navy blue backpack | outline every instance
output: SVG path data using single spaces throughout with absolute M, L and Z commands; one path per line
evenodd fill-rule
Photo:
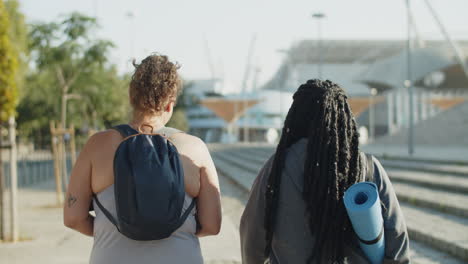
M 195 198 L 188 209 L 182 212 L 185 198 L 184 173 L 177 149 L 166 136 L 159 134 L 152 134 L 140 133 L 128 125 L 120 125 L 112 128 L 120 132 L 124 139 L 117 148 L 114 159 L 114 190 L 117 215 L 115 219 L 104 207 L 94 195 L 95 202 L 109 220 L 117 227 L 118 231 L 130 239 L 142 241 L 157 240 L 167 238 L 182 225 L 195 205 Z

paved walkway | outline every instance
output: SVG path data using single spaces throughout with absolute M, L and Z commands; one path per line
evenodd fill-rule
M 55 196 L 51 183 L 32 189 L 20 189 L 19 194 L 19 200 L 20 208 L 19 212 L 20 224 L 20 237 L 29 241 L 12 244 L 4 243 L 0 244 L 0 263 L 18 264 L 29 263 L 48 263 L 52 264 L 67 263 L 88 263 L 88 259 L 92 244 L 92 239 L 66 228 L 63 226 L 62 209 L 54 206 L 55 200 Z
M 54 206 L 55 198 L 52 181 L 35 188 L 20 189 L 19 194 L 20 202 L 20 236 L 25 241 L 14 244 L 0 242 L 0 263 L 17 264 L 46 264 L 75 264 L 88 263 L 92 245 L 92 238 L 80 234 L 63 226 L 62 209 Z M 222 177 L 221 182 L 224 188 L 222 201 L 223 205 L 223 224 L 219 236 L 202 238 L 201 242 L 205 263 L 214 264 L 240 263 L 240 250 L 238 230 L 239 216 L 239 208 L 243 208 L 243 204 L 237 198 L 235 191 Z
M 33 263 L 37 264 L 88 263 L 89 256 L 92 244 L 92 238 L 86 237 L 72 230 L 65 228 L 62 224 L 62 209 L 51 206 L 55 200 L 53 185 L 49 183 L 33 189 L 20 189 L 20 201 L 21 235 L 23 239 L 31 239 L 17 244 L 0 243 L 0 263 L 17 264 Z M 235 186 L 229 178 L 221 176 L 220 181 L 222 194 L 223 216 L 223 223 L 220 235 L 201 239 L 202 250 L 206 264 L 226 264 L 241 263 L 238 228 L 240 216 L 247 198 L 245 190 Z M 460 264 L 460 262 L 413 241 L 412 246 L 414 263 L 423 264 L 441 263 L 448 264 Z

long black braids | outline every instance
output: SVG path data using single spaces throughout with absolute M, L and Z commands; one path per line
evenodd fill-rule
M 306 204 L 309 226 L 311 232 L 316 242 L 308 260 L 309 263 L 317 262 L 340 263 L 344 262 L 344 245 L 352 241 L 354 234 L 342 200 L 345 190 L 359 179 L 361 172 L 361 165 L 358 140 L 359 136 L 356 124 L 344 91 L 336 84 L 330 81 L 311 80 L 300 86 L 293 97 L 293 103 L 286 118 L 279 143 L 277 147 L 267 185 L 265 216 L 264 223 L 266 231 L 267 246 L 264 254 L 269 257 L 275 225 L 282 171 L 284 167 L 286 149 L 303 137 L 308 139 L 307 151 L 304 167 L 304 181 L 303 198 Z

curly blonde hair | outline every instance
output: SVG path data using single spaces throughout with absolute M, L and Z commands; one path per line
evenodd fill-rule
M 129 88 L 129 93 L 130 103 L 134 110 L 151 113 L 156 113 L 162 111 L 166 104 L 173 98 L 175 99 L 180 93 L 182 85 L 181 79 L 177 71 L 181 66 L 177 63 L 170 62 L 167 56 L 158 54 L 152 54 L 144 59 L 140 64 L 132 63 L 135 67 L 135 71 L 132 77 Z

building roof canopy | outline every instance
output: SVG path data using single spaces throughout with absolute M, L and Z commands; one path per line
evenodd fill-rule
M 460 64 L 457 61 L 452 50 L 447 47 L 441 47 L 437 48 L 420 48 L 412 50 L 411 55 L 411 75 L 413 84 L 420 87 L 435 89 L 451 89 L 468 88 L 468 79 L 465 75 Z M 393 56 L 376 62 L 372 64 L 365 70 L 357 76 L 356 81 L 380 90 L 384 90 L 403 87 L 406 79 L 407 81 L 407 55 L 404 51 Z
M 225 98 L 209 98 L 201 100 L 201 104 L 215 113 L 218 117 L 223 119 L 228 123 L 230 123 L 237 120 L 240 116 L 244 114 L 246 110 L 260 102 L 257 100 L 249 99 L 245 100 Z

